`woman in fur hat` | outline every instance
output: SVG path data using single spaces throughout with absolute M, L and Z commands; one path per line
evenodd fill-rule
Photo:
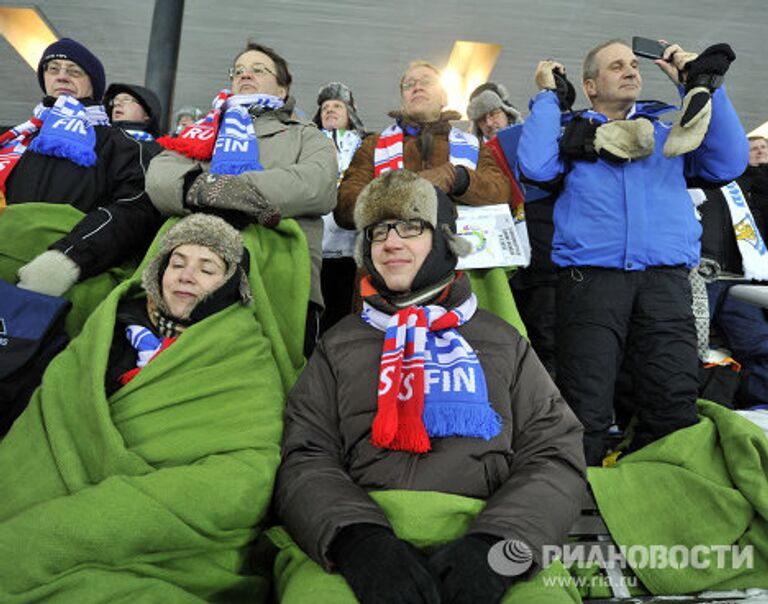
M 283 451 L 275 497 L 277 511 L 287 528 L 270 531 L 280 550 L 277 567 L 286 573 L 277 580 L 281 597 L 298 601 L 309 593 L 329 593 L 329 602 L 462 602 L 498 602 L 512 584 L 531 578 L 544 564 L 542 546 L 561 544 L 579 509 L 585 480 L 580 425 L 525 339 L 510 325 L 478 307 L 467 276 L 455 270 L 458 256 L 467 253 L 467 243 L 456 234 L 453 205 L 446 195 L 426 180 L 406 170 L 388 172 L 365 186 L 356 204 L 357 258 L 371 273 L 362 283 L 363 313 L 347 317 L 323 337 L 288 400 Z M 489 549 L 505 539 L 524 555 L 518 568 L 489 567 Z M 336 571 L 343 577 L 319 574 L 317 566 Z
M 66 602 L 100 601 L 165 602 L 266 602 L 267 580 L 242 569 L 246 552 L 266 516 L 279 457 L 284 395 L 268 324 L 256 322 L 246 275 L 248 263 L 240 233 L 219 218 L 195 213 L 166 229 L 143 273 L 118 286 L 94 312 L 79 336 L 52 362 L 29 405 L 0 444 L 0 601 L 24 603 L 53 599 Z
M 324 227 L 323 240 L 323 258 L 321 276 L 322 292 L 326 307 L 321 319 L 320 328 L 322 334 L 352 311 L 352 302 L 354 291 L 356 270 L 353 255 L 355 231 L 338 226 L 331 211 L 323 216 Z M 351 89 L 341 82 L 330 82 L 319 90 L 317 100 L 318 108 L 313 120 L 323 134 L 333 141 L 336 150 L 339 169 L 339 182 L 366 135 L 362 122 L 358 116 L 357 109 Z

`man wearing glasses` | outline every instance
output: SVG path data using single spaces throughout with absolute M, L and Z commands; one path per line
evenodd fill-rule
M 38 66 L 38 80 L 45 97 L 34 110 L 32 118 L 0 136 L 0 211 L 5 204 L 9 207 L 0 220 L 0 278 L 15 283 L 18 268 L 19 287 L 57 296 L 65 293 L 77 282 L 96 275 L 120 263 L 130 253 L 143 252 L 158 223 L 159 216 L 144 193 L 144 170 L 140 163 L 138 142 L 122 130 L 110 127 L 108 116 L 100 102 L 104 92 L 105 78 L 103 66 L 97 57 L 75 40 L 64 38 L 52 44 L 45 50 Z M 109 232 L 101 227 L 115 225 Z M 112 287 L 105 282 L 105 293 Z
M 541 601 L 559 602 L 559 590 L 534 577 L 543 566 L 542 545 L 562 543 L 579 507 L 584 487 L 584 462 L 581 447 L 582 428 L 525 339 L 506 322 L 479 308 L 467 275 L 455 272 L 458 256 L 466 254 L 470 245 L 456 233 L 455 207 L 446 194 L 408 170 L 393 170 L 372 181 L 359 195 L 354 214 L 358 235 L 355 259 L 369 270 L 360 287 L 365 306 L 359 316 L 349 315 L 324 335 L 287 400 L 281 465 L 274 498 L 278 514 L 302 553 L 285 539 L 273 540 L 282 550 L 276 566 L 278 598 L 311 601 L 314 593 L 332 593 L 332 602 L 498 603 L 511 587 L 510 601 L 528 602 L 533 589 L 542 589 Z M 499 568 L 490 549 L 503 547 L 504 540 L 518 550 L 520 564 L 514 568 Z M 470 502 L 475 510 L 464 515 L 460 508 Z M 340 575 L 322 575 L 317 565 Z
M 441 83 L 439 69 L 425 61 L 413 61 L 400 79 L 401 109 L 390 113 L 395 123 L 380 134 L 367 137 L 353 159 L 339 187 L 338 204 L 334 213 L 337 223 L 344 228 L 354 229 L 353 213 L 357 197 L 366 184 L 385 171 L 405 168 L 418 173 L 450 196 L 455 202 L 472 205 L 508 203 L 511 195 L 509 183 L 496 164 L 489 150 L 474 136 L 452 127 L 451 122 L 462 118 L 458 111 L 444 110 L 447 103 L 447 94 Z
M 320 285 L 323 228 L 322 215 L 334 209 L 336 195 L 337 162 L 334 146 L 312 123 L 293 116 L 295 101 L 290 95 L 291 76 L 286 61 L 271 48 L 250 42 L 236 57 L 229 71 L 231 90 L 222 90 L 215 98 L 211 112 L 202 120 L 188 127 L 175 138 L 164 138 L 159 140 L 168 150 L 153 159 L 147 178 L 147 190 L 155 206 L 165 215 L 170 216 L 199 211 L 219 213 L 243 226 L 252 222 L 267 226 L 275 224 L 275 216 L 296 219 L 306 235 L 311 261 L 311 289 L 306 328 L 305 353 L 309 354 L 315 343 L 323 301 Z

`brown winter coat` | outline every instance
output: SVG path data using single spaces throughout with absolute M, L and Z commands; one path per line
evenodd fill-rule
M 585 465 L 582 446 L 582 428 L 526 340 L 512 326 L 486 311 L 477 310 L 474 317 L 457 329 L 477 353 L 486 378 L 489 400 L 503 421 L 501 434 L 490 440 L 466 437 L 432 438 L 432 450 L 424 455 L 380 449 L 371 444 L 371 426 L 376 411 L 379 366 L 384 334 L 355 315 L 349 315 L 323 337 L 290 396 L 286 408 L 283 454 L 275 495 L 276 509 L 294 539 L 315 561 L 327 567 L 326 552 L 339 529 L 355 523 L 373 523 L 389 527 L 388 520 L 366 491 L 396 489 L 446 492 L 488 501 L 469 531 L 522 539 L 532 546 L 536 560 L 542 545 L 561 545 L 580 507 L 584 488 Z M 463 277 L 454 282 L 445 307 L 454 307 L 469 296 L 469 278 Z M 379 306 L 388 313 L 394 309 Z
M 448 162 L 449 154 L 448 134 L 453 120 L 461 119 L 456 111 L 445 111 L 437 122 L 423 125 L 421 135 L 415 136 L 404 133 L 403 152 L 404 168 L 415 172 L 439 166 Z M 374 150 L 380 135 L 375 134 L 367 137 L 355 154 L 339 186 L 337 204 L 334 214 L 336 222 L 344 228 L 354 229 L 353 212 L 358 194 L 374 177 Z M 455 201 L 469 205 L 486 205 L 510 202 L 511 191 L 508 180 L 497 166 L 489 149 L 481 141 L 477 169 L 467 170 L 469 177 L 469 186 L 462 195 L 454 197 Z M 426 132 L 432 132 L 431 154 L 424 143 Z M 422 157 L 422 152 L 426 153 L 426 158 Z

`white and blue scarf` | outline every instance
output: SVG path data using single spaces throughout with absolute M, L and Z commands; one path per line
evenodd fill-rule
M 274 95 L 236 95 L 228 98 L 223 109 L 223 117 L 220 124 L 211 162 L 210 172 L 216 174 L 237 175 L 247 171 L 260 171 L 264 169 L 260 162 L 258 143 L 249 109 L 255 106 L 265 110 L 274 110 L 284 106 L 284 100 Z
M 744 274 L 746 278 L 762 281 L 768 281 L 768 251 L 755 222 L 746 200 L 737 182 L 732 182 L 721 189 L 728 206 L 738 248 L 741 255 Z

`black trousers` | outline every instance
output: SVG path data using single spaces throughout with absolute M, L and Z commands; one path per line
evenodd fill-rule
M 527 331 L 528 337 L 535 352 L 550 375 L 555 379 L 556 375 L 556 342 L 555 338 L 556 320 L 556 283 L 546 283 L 523 287 L 517 287 L 512 280 L 510 281 L 516 305 Z
M 559 272 L 557 295 L 557 382 L 562 394 L 585 427 L 584 446 L 588 465 L 599 465 L 606 451 L 605 439 L 612 420 L 615 381 L 627 346 L 632 352 L 631 367 L 638 421 L 631 448 L 635 449 L 678 429 L 697 422 L 695 402 L 698 390 L 696 337 L 688 272 L 684 267 L 656 267 L 641 271 L 628 271 L 590 267 L 572 267 Z

